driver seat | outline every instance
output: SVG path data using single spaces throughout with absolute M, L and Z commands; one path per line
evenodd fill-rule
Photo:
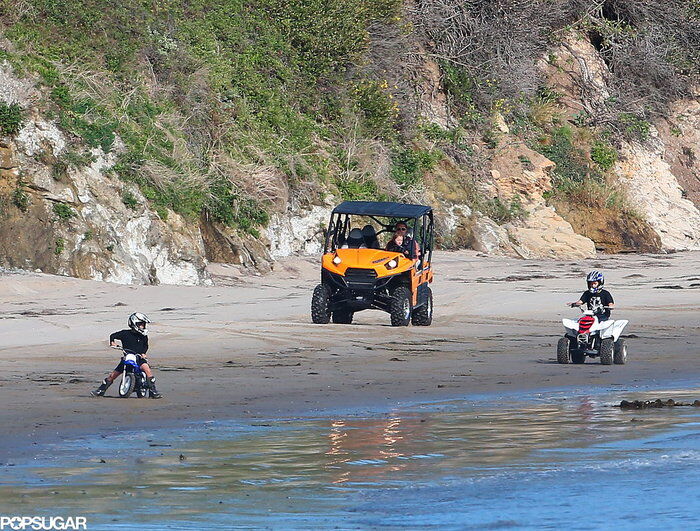
M 368 224 L 362 228 L 362 235 L 364 242 L 365 246 L 370 249 L 380 249 L 380 247 L 376 232 L 373 226 Z
M 358 249 L 364 247 L 364 240 L 362 231 L 358 228 L 354 228 L 349 232 L 346 243 L 348 248 L 353 249 Z

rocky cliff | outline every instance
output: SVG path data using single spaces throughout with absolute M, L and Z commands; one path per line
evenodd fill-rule
M 476 94 L 458 93 L 459 83 L 474 88 L 474 81 L 459 76 L 439 52 L 441 46 L 422 33 L 383 19 L 369 32 L 362 62 L 355 56 L 349 88 L 324 95 L 340 99 L 338 114 L 308 131 L 308 146 L 283 153 L 271 163 L 275 133 L 262 144 L 261 136 L 227 138 L 224 131 L 211 132 L 211 127 L 239 127 L 225 117 L 226 112 L 239 121 L 245 112 L 201 81 L 209 73 L 192 67 L 198 77 L 187 78 L 187 94 L 177 95 L 180 85 L 155 69 L 147 91 L 162 87 L 175 102 L 185 101 L 191 116 L 157 114 L 135 141 L 133 128 L 111 125 L 109 142 L 94 141 L 64 114 L 67 107 L 73 118 L 79 105 L 60 91 L 80 85 L 72 66 L 53 59 L 46 64 L 36 50 L 20 47 L 21 38 L 0 40 L 0 104 L 21 114 L 15 126 L 0 130 L 0 265 L 123 283 L 207 283 L 206 261 L 231 262 L 266 272 L 279 256 L 320 252 L 324 224 L 334 204 L 344 199 L 370 198 L 429 202 L 436 207 L 441 245 L 528 258 L 584 258 L 603 252 L 646 252 L 700 249 L 700 94 L 684 94 L 648 121 L 622 115 L 622 127 L 605 120 L 615 93 L 615 72 L 591 29 L 571 27 L 531 61 L 542 84 L 530 99 L 496 99 L 481 108 Z M 191 208 L 159 179 L 159 172 L 181 172 L 171 182 L 187 182 L 187 168 L 199 173 L 202 184 L 190 187 L 203 207 Z M 137 123 L 128 113 L 135 94 L 108 86 L 115 101 L 99 111 L 120 123 Z M 160 54 L 185 53 L 183 37 L 174 34 L 172 44 L 162 40 Z M 6 17 L 3 30 L 13 35 L 26 16 Z M 149 155 L 150 143 L 167 146 L 167 156 Z M 159 59 L 146 50 L 137 69 Z M 202 132 L 197 112 L 206 113 L 209 130 Z M 56 82 L 46 71 L 55 68 L 66 81 Z M 411 20 L 413 7 L 396 20 Z M 265 204 L 265 215 L 258 215 L 258 204 Z M 290 140 L 280 131 L 280 144 Z

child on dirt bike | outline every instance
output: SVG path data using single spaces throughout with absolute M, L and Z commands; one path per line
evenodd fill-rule
M 147 324 L 151 322 L 146 315 L 139 312 L 129 315 L 128 322 L 129 329 L 125 329 L 111 334 L 109 340 L 112 347 L 117 346 L 116 340 L 120 341 L 122 348 L 131 352 L 137 355 L 137 362 L 148 378 L 149 397 L 156 399 L 162 398 L 162 395 L 156 390 L 155 379 L 149 366 L 146 357 L 146 353 L 148 349 L 148 335 Z M 90 393 L 94 396 L 104 396 L 105 392 L 115 379 L 119 377 L 125 368 L 123 358 L 117 366 L 108 377 L 104 379 L 101 385 Z
M 572 307 L 578 307 L 586 304 L 588 309 L 593 311 L 597 315 L 599 320 L 602 321 L 609 319 L 610 315 L 610 309 L 614 307 L 614 301 L 612 295 L 606 290 L 601 287 L 604 285 L 604 274 L 598 271 L 592 271 L 587 275 L 586 279 L 588 290 L 583 293 L 578 301 L 568 304 Z

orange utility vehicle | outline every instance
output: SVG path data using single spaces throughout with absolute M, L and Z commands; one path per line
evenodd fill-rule
M 387 202 L 345 201 L 333 209 L 326 236 L 321 271 L 321 283 L 315 287 L 311 305 L 312 321 L 318 324 L 334 323 L 351 324 L 355 312 L 367 309 L 378 309 L 390 313 L 392 326 L 407 326 L 410 322 L 419 326 L 428 326 L 432 323 L 433 297 L 429 284 L 433 279 L 432 261 L 433 239 L 433 210 L 428 206 Z

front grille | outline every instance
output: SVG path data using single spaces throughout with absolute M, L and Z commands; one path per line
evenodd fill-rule
M 349 288 L 356 289 L 373 289 L 377 276 L 375 269 L 348 268 L 345 273 L 345 279 Z

